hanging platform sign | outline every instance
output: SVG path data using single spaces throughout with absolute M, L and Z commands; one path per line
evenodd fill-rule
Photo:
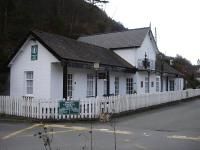
M 59 114 L 66 115 L 71 115 L 69 114 L 76 115 L 80 114 L 80 101 L 75 101 L 69 100 L 71 101 L 59 101 Z
M 38 58 L 38 45 L 33 45 L 31 48 L 31 60 L 37 60 Z

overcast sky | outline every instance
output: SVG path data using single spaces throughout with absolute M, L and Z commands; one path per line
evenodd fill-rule
M 200 0 L 108 0 L 111 2 L 106 5 L 106 11 L 109 16 L 117 21 L 121 22 L 124 26 L 130 29 L 143 27 L 147 27 L 151 23 L 153 34 L 155 26 L 157 28 L 158 46 L 160 51 L 167 55 L 172 56 L 176 56 L 177 53 L 191 61 L 193 64 L 197 64 L 197 59 L 200 58 Z

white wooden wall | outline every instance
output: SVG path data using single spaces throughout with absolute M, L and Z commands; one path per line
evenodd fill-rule
M 13 96 L 26 96 L 25 89 L 25 71 L 33 71 L 33 96 L 50 98 L 51 92 L 51 63 L 55 62 L 59 62 L 44 46 L 37 41 L 32 41 L 30 36 L 20 49 L 14 58 L 9 65 L 10 65 L 10 95 Z M 31 46 L 37 44 L 38 46 L 38 60 L 31 61 Z
M 152 38 L 149 34 L 147 34 L 142 44 L 139 48 L 134 48 L 120 49 L 114 50 L 115 53 L 131 64 L 136 67 L 138 67 L 138 59 L 144 59 L 145 55 L 145 51 L 146 52 L 148 59 L 153 60 L 155 61 L 156 59 L 156 54 L 158 50 L 157 49 Z

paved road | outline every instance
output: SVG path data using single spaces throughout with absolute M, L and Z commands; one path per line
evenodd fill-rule
M 117 119 L 116 128 L 117 150 L 200 150 L 200 99 L 196 99 L 195 101 L 185 102 L 175 105 L 147 111 L 131 115 Z M 32 135 L 42 130 L 41 126 L 38 124 L 13 123 L 0 121 L 0 150 L 42 150 L 44 149 L 42 140 Z M 48 129 L 53 129 L 53 141 L 52 146 L 54 150 L 81 150 L 84 145 L 86 149 L 90 150 L 90 136 L 89 132 L 90 128 L 90 123 L 60 123 L 58 124 L 47 124 Z M 114 150 L 114 139 L 113 128 L 110 123 L 93 123 L 93 150 Z

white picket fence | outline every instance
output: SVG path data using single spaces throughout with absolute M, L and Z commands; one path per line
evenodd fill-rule
M 97 118 L 99 115 L 99 111 L 98 106 L 97 99 L 93 98 L 84 99 L 80 101 L 80 114 L 78 115 L 72 115 L 74 114 L 68 115 L 60 115 L 59 112 L 59 101 L 61 100 L 57 100 L 37 99 L 28 97 L 24 98 L 5 96 L 0 96 L 0 113 L 9 114 L 7 115 L 21 116 L 30 118 L 41 119 L 78 119 L 93 118 Z
M 136 94 L 131 95 L 119 96 L 104 97 L 90 98 L 80 99 L 80 115 L 59 115 L 59 100 L 54 100 L 40 99 L 24 97 L 19 98 L 7 96 L 0 96 L 0 113 L 17 116 L 21 116 L 29 118 L 40 119 L 54 119 L 58 120 L 65 119 L 72 119 L 70 120 L 82 119 L 99 118 L 100 114 L 104 112 L 109 113 L 119 113 L 129 111 L 133 111 L 138 109 L 145 108 L 157 105 L 171 102 L 193 97 L 200 95 L 200 89 L 187 89 L 189 90 L 157 93 L 151 94 L 144 94 L 140 95 Z

